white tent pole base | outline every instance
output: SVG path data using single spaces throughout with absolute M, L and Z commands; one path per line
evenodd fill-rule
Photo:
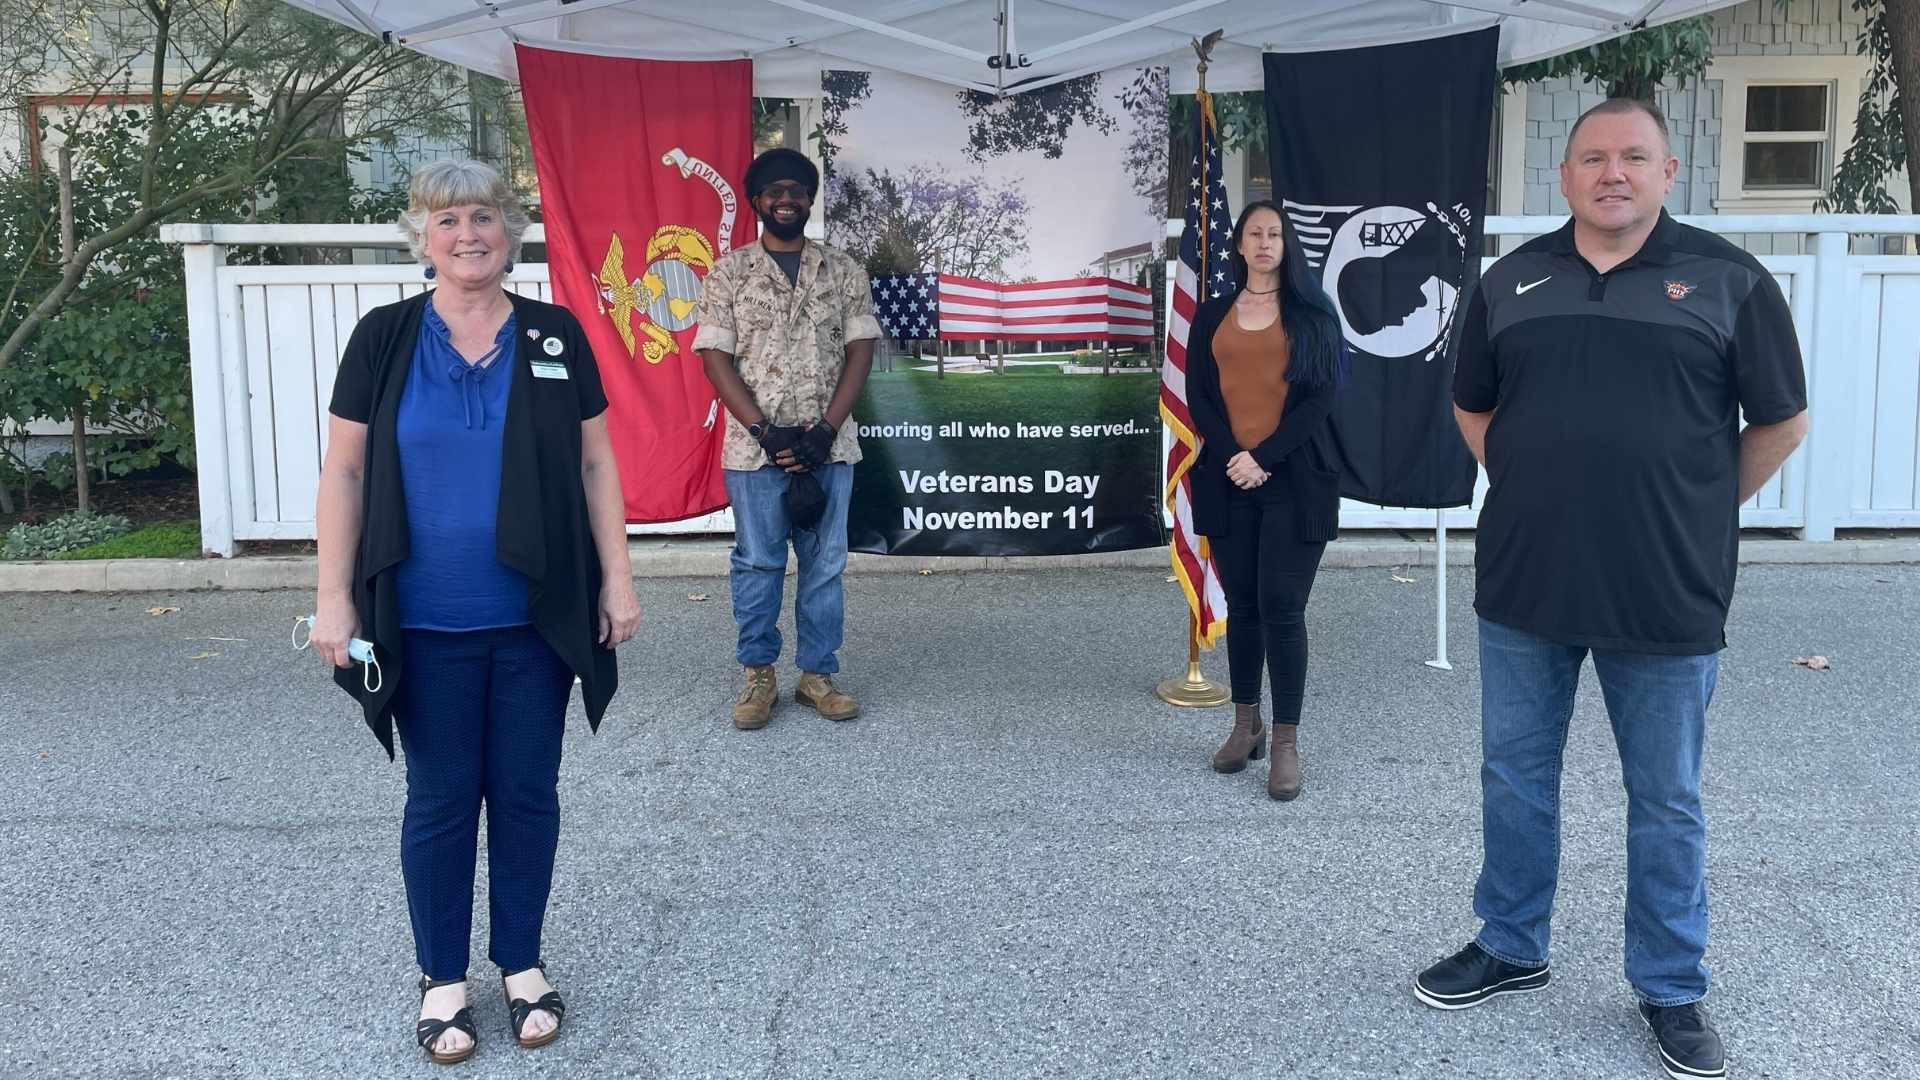
M 1454 666 L 1448 661 L 1447 614 L 1447 544 L 1444 510 L 1436 509 L 1435 525 L 1436 553 L 1436 658 L 1425 661 L 1425 666 L 1450 672 Z

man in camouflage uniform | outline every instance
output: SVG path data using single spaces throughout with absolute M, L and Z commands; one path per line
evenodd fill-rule
M 730 582 L 745 684 L 731 714 L 737 728 L 756 729 L 767 725 L 778 692 L 773 665 L 782 650 L 778 622 L 789 541 L 799 564 L 795 613 L 800 677 L 794 698 L 831 720 L 851 720 L 860 710 L 855 698 L 835 686 L 844 615 L 843 573 L 847 558 L 847 514 L 854 466 L 861 456 L 851 412 L 868 376 L 880 327 L 873 313 L 867 273 L 854 258 L 802 235 L 820 182 L 817 168 L 798 151 L 775 148 L 755 158 L 746 175 L 748 196 L 765 229 L 760 242 L 727 254 L 707 275 L 696 312 L 699 328 L 693 346 L 728 413 L 722 464 L 736 524 Z

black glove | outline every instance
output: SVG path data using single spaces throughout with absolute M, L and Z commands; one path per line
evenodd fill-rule
M 768 425 L 758 441 L 771 462 L 781 452 L 787 450 L 797 450 L 806 429 L 798 426 L 776 426 Z
M 810 468 L 821 468 L 832 462 L 832 447 L 838 431 L 822 418 L 803 430 L 795 451 L 797 458 Z

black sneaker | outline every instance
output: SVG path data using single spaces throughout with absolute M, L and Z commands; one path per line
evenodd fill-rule
M 1656 1038 L 1664 1071 L 1676 1080 L 1712 1080 L 1727 1076 L 1723 1045 L 1703 1004 L 1698 1002 L 1668 1007 L 1655 1006 L 1640 1001 L 1639 1012 Z
M 1545 988 L 1551 979 L 1548 966 L 1524 967 L 1507 963 L 1483 951 L 1477 943 L 1471 943 L 1454 955 L 1433 965 L 1419 974 L 1414 982 L 1414 994 L 1425 1004 L 1441 1010 L 1458 1010 L 1475 1006 L 1500 995 L 1534 992 Z

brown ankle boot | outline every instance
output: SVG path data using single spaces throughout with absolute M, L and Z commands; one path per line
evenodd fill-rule
M 854 719 L 859 713 L 859 704 L 853 696 L 835 686 L 830 675 L 818 673 L 804 672 L 799 679 L 795 693 L 795 699 L 798 703 L 814 707 L 826 720 L 841 721 Z
M 732 719 L 735 726 L 743 731 L 764 728 L 769 722 L 772 708 L 777 698 L 777 688 L 774 668 L 770 665 L 762 666 L 748 666 L 744 668 L 745 684 L 732 710 Z
M 1223 773 L 1235 773 L 1244 769 L 1250 759 L 1256 760 L 1262 756 L 1264 730 L 1258 705 L 1236 704 L 1233 727 L 1224 744 L 1212 756 L 1212 766 L 1215 771 Z
M 1270 772 L 1268 782 L 1268 793 L 1273 800 L 1291 801 L 1300 794 L 1302 783 L 1297 747 L 1298 725 L 1274 723 L 1272 729 Z

